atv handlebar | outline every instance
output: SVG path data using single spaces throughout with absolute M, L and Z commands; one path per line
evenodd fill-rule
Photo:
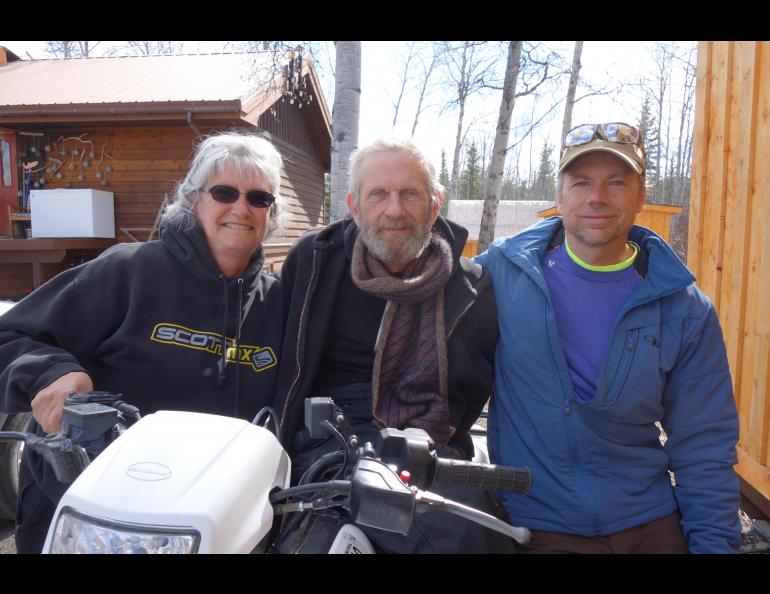
M 305 422 L 311 437 L 317 438 L 332 435 L 340 442 L 340 451 L 326 454 L 314 463 L 303 478 L 315 481 L 333 468 L 342 467 L 335 477 L 346 479 L 307 483 L 273 493 L 270 498 L 276 514 L 334 507 L 345 508 L 355 523 L 406 535 L 412 527 L 415 514 L 443 510 L 465 518 L 524 543 L 529 541 L 529 532 L 526 528 L 514 527 L 491 515 L 427 491 L 434 484 L 450 484 L 489 490 L 505 490 L 527 495 L 533 482 L 529 468 L 514 468 L 438 457 L 433 440 L 424 430 L 410 428 L 403 430 L 387 428 L 381 430 L 376 447 L 368 442 L 361 444 L 340 408 L 329 398 L 310 398 L 305 400 Z M 278 503 L 298 496 L 302 497 L 300 501 Z
M 523 494 L 529 493 L 532 483 L 532 477 L 529 468 L 523 467 L 509 467 L 490 464 L 476 463 L 460 460 L 440 458 L 436 458 L 435 467 L 434 482 L 438 483 L 451 484 L 490 490 L 503 490 Z
M 69 394 L 64 401 L 61 432 L 48 434 L 44 437 L 28 432 L 0 432 L 0 441 L 23 441 L 30 450 L 36 452 L 52 467 L 57 480 L 66 484 L 74 481 L 90 462 L 91 458 L 99 454 L 122 431 L 141 418 L 138 409 L 122 401 L 121 395 L 100 391 Z

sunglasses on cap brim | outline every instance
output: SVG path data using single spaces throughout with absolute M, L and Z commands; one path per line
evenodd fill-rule
M 567 134 L 562 145 L 562 153 L 566 148 L 587 144 L 597 138 L 614 143 L 634 145 L 644 149 L 642 136 L 639 130 L 635 127 L 622 122 L 611 122 L 613 123 L 593 124 L 583 124 L 571 129 Z
M 216 202 L 230 204 L 236 202 L 240 195 L 244 194 L 249 204 L 254 207 L 259 208 L 268 208 L 276 201 L 275 197 L 272 193 L 261 190 L 251 190 L 247 192 L 240 192 L 237 188 L 226 185 L 215 185 L 206 190 L 201 189 L 210 194 Z

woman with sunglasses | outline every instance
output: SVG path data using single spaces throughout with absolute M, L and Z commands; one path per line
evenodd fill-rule
M 281 178 L 282 157 L 269 141 L 259 136 L 226 132 L 206 138 L 198 146 L 189 171 L 177 187 L 174 201 L 162 216 L 160 241 L 118 244 L 93 261 L 64 272 L 38 289 L 0 318 L 0 410 L 11 412 L 33 411 L 35 429 L 40 435 L 60 429 L 63 401 L 70 393 L 103 390 L 121 394 L 145 415 L 160 409 L 183 410 L 233 416 L 251 420 L 262 407 L 272 403 L 282 336 L 283 310 L 280 283 L 263 269 L 263 238 L 277 229 L 276 200 Z M 26 449 L 20 475 L 17 541 L 18 553 L 40 552 L 58 499 L 68 485 L 57 482 L 48 466 Z

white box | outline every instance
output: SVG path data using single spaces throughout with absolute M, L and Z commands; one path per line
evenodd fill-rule
M 31 190 L 30 195 L 31 231 L 33 238 L 67 237 L 86 237 L 115 238 L 114 197 L 113 192 L 89 189 L 54 189 L 52 190 Z

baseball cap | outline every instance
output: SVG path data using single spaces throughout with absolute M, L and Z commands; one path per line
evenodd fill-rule
M 642 135 L 636 127 L 620 122 L 600 124 L 585 124 L 574 127 L 566 136 L 563 143 L 559 165 L 559 173 L 563 172 L 569 164 L 579 157 L 590 152 L 601 151 L 608 152 L 617 156 L 622 159 L 638 174 L 643 174 L 646 168 L 646 161 Z

